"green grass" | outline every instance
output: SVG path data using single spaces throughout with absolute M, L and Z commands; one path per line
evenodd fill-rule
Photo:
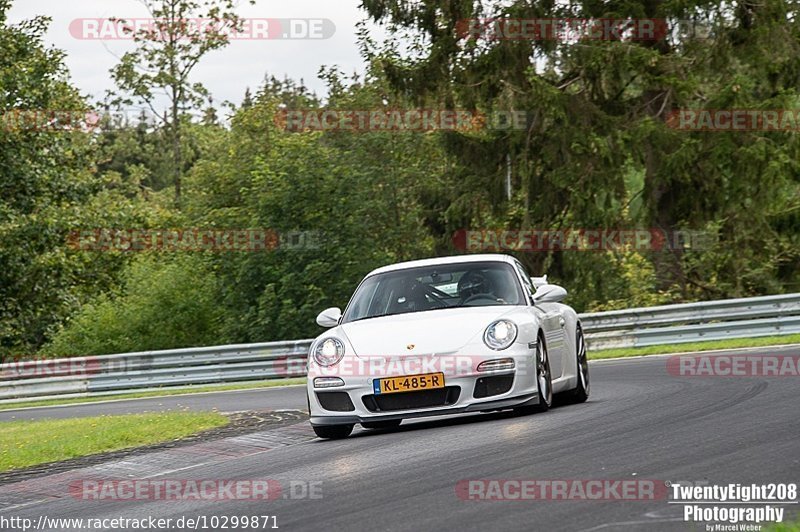
M 114 395 L 50 399 L 46 400 L 34 400 L 22 402 L 0 404 L 0 411 L 31 407 L 54 406 L 81 403 L 91 403 L 123 399 L 133 399 L 182 395 L 197 393 L 267 388 L 300 384 L 305 384 L 306 378 L 296 378 L 292 379 L 276 379 L 244 383 L 221 385 L 203 385 L 177 389 L 164 389 L 145 392 L 136 392 Z
M 800 516 L 797 520 L 792 522 L 774 523 L 769 525 L 762 528 L 762 532 L 800 532 Z
M 0 434 L 0 472 L 105 452 L 135 447 L 178 439 L 208 429 L 225 426 L 229 423 L 228 418 L 218 413 L 169 412 L 169 413 L 136 414 L 71 419 L 3 422 Z
M 624 348 L 589 351 L 589 359 L 601 359 L 659 354 L 678 353 L 749 347 L 756 347 L 800 343 L 800 334 L 791 335 L 721 340 L 652 346 L 635 348 Z

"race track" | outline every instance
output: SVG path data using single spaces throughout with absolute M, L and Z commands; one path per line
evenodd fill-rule
M 163 451 L 75 471 L 0 486 L 0 515 L 32 518 L 147 517 L 274 515 L 281 530 L 532 530 L 536 531 L 629 530 L 705 530 L 704 525 L 683 523 L 681 505 L 669 504 L 667 498 L 645 501 L 565 501 L 561 500 L 467 501 L 457 496 L 456 483 L 469 479 L 653 479 L 659 481 L 762 484 L 800 481 L 800 397 L 797 377 L 675 377 L 666 372 L 667 356 L 591 362 L 592 396 L 586 404 L 561 406 L 543 414 L 519 417 L 508 413 L 465 415 L 454 418 L 408 421 L 395 431 L 368 431 L 358 427 L 351 438 L 338 441 L 317 440 L 306 421 L 212 446 Z M 81 500 L 68 494 L 68 484 L 82 478 L 119 479 L 275 479 L 285 488 L 295 481 L 321 482 L 321 499 L 255 501 Z M 130 412 L 183 407 L 229 411 L 268 409 L 305 409 L 304 387 L 117 402 L 101 405 L 19 411 L 0 414 L 2 420 Z M 762 348 L 748 353 L 799 355 L 800 348 Z M 787 518 L 797 513 L 797 506 L 786 505 Z

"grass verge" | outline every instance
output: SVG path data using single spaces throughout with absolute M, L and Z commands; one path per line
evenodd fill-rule
M 174 440 L 208 429 L 226 426 L 230 419 L 218 413 L 171 412 L 167 413 L 121 415 L 59 420 L 16 421 L 3 423 L 0 433 L 0 472 L 105 452 Z
M 796 521 L 792 522 L 774 523 L 762 528 L 762 532 L 800 532 L 800 517 L 798 517 Z
M 689 343 L 661 345 L 635 348 L 623 348 L 594 351 L 589 350 L 589 359 L 601 359 L 659 354 L 663 354 L 740 348 L 770 346 L 785 344 L 800 343 L 800 334 L 792 334 L 794 335 L 775 336 L 756 338 L 750 338 L 719 340 Z
M 69 404 L 102 402 L 112 400 L 162 397 L 210 392 L 257 389 L 302 384 L 306 382 L 306 378 L 296 378 L 292 379 L 275 379 L 234 384 L 220 385 L 200 385 L 177 389 L 171 389 L 167 388 L 144 392 L 136 392 L 114 395 L 50 399 L 46 400 L 34 400 L 22 402 L 0 404 L 0 411 L 31 407 L 67 405 Z

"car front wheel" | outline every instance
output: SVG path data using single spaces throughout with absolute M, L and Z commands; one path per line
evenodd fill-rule
M 552 405 L 553 400 L 552 379 L 547 348 L 543 336 L 540 335 L 537 342 L 534 363 L 535 363 L 538 393 L 538 404 L 529 406 L 517 407 L 516 411 L 523 414 L 547 411 Z

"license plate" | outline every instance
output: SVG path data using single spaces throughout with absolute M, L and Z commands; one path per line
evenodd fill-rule
M 375 395 L 382 394 L 397 393 L 442 388 L 445 386 L 444 379 L 444 373 L 437 373 L 377 379 L 373 380 L 373 387 Z

